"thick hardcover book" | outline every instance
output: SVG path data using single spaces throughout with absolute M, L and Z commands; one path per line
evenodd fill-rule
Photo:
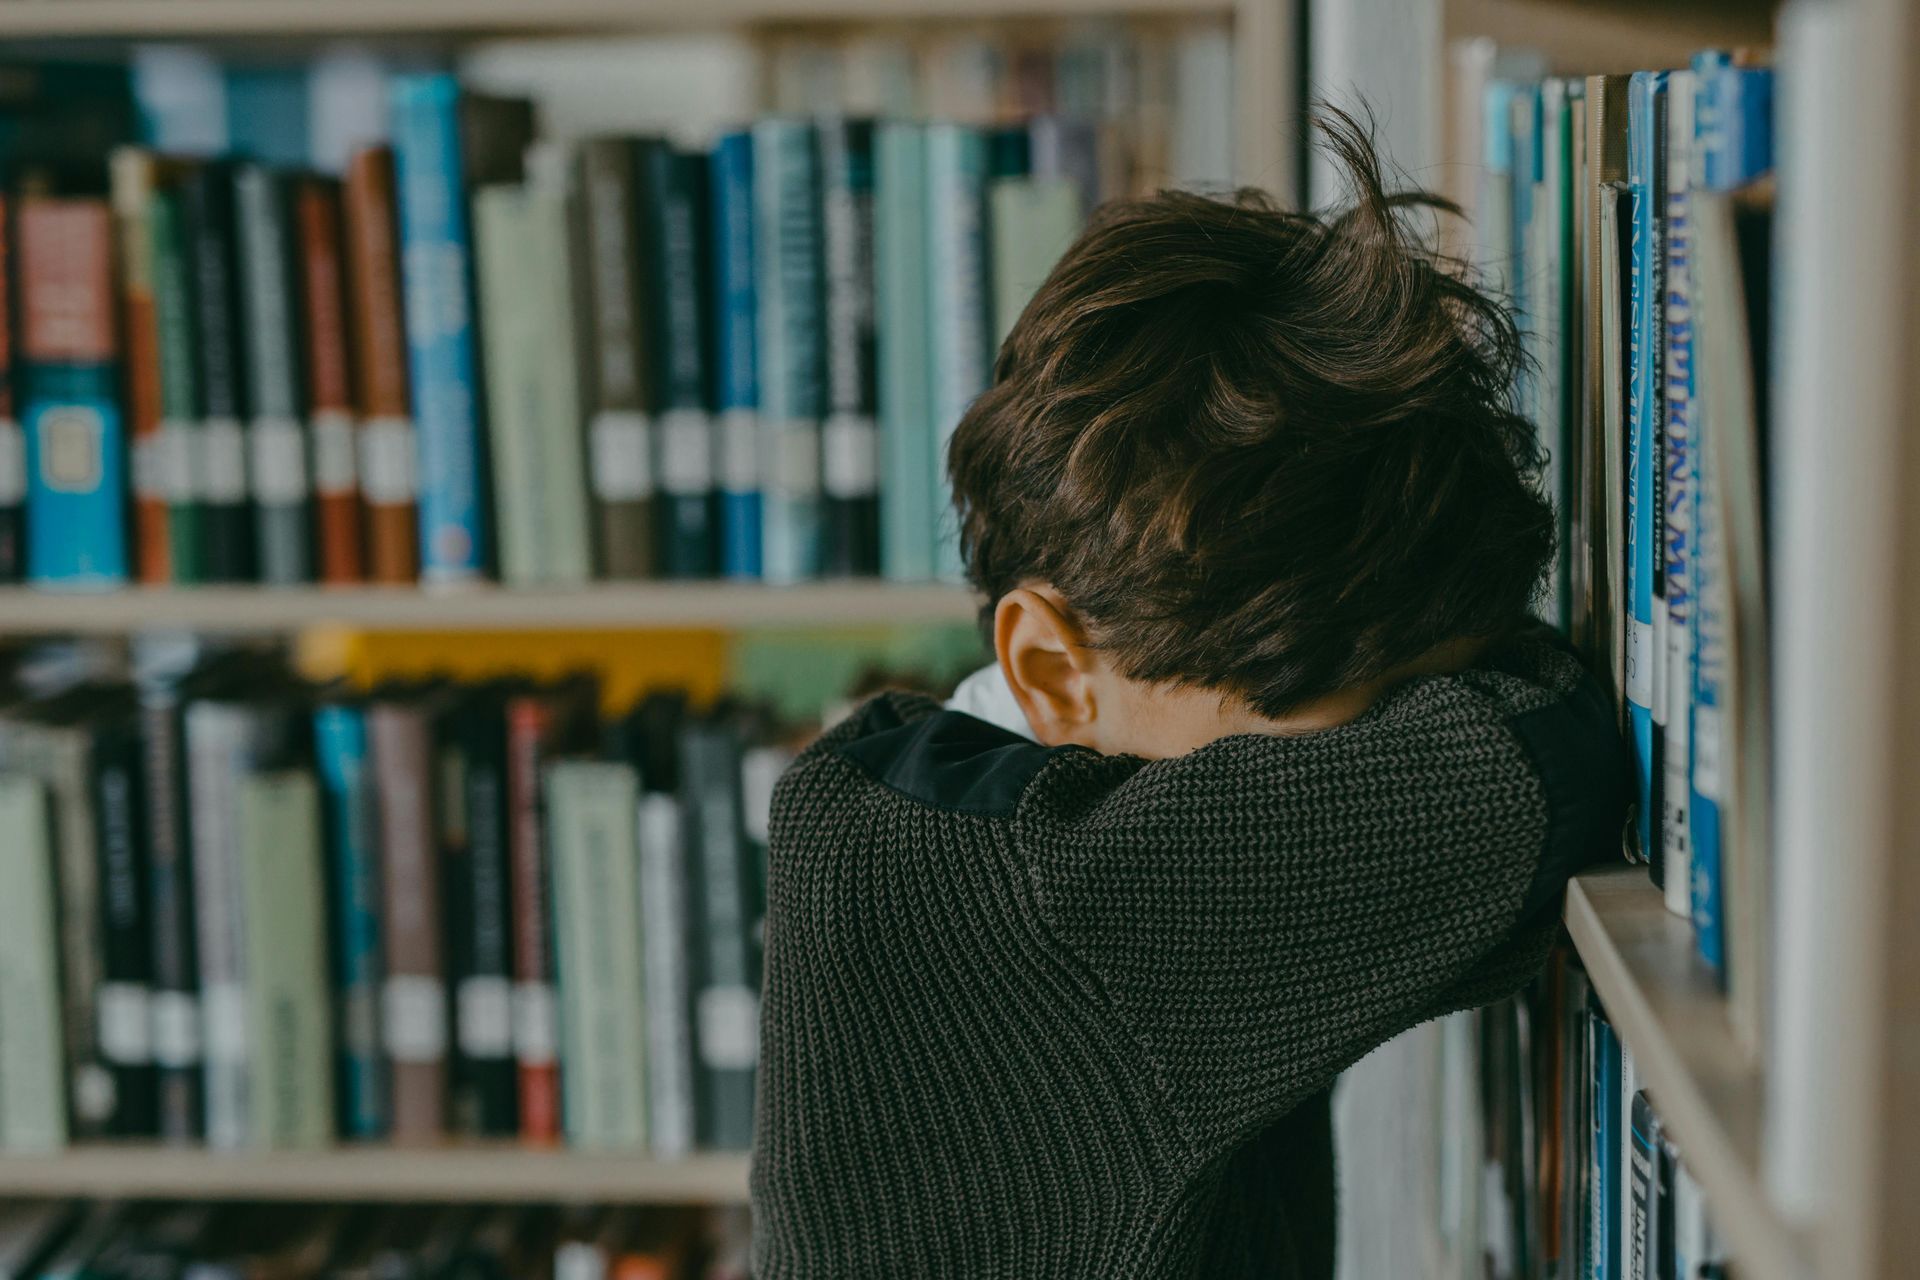
M 366 712 L 373 767 L 378 778 L 382 861 L 384 982 L 381 1005 L 382 1042 L 391 1066 L 391 1133 L 396 1142 L 436 1142 L 446 1131 L 447 1058 L 449 1025 L 440 862 L 436 833 L 431 710 L 420 697 L 397 694 L 376 700 Z
M 252 1145 L 274 1148 L 315 1148 L 327 1145 L 334 1136 L 333 1080 L 324 913 L 314 908 L 325 900 L 317 790 L 311 772 L 296 769 L 252 774 L 240 780 L 236 818 L 240 853 L 241 907 L 248 965 L 246 1017 L 251 1045 L 252 1082 L 248 1123 Z
M 246 446 L 242 420 L 246 400 L 240 332 L 241 305 L 231 167 L 218 161 L 196 164 L 182 179 L 181 188 L 192 290 L 197 385 L 200 415 L 191 461 L 200 514 L 200 565 L 207 582 L 248 581 L 254 574 L 253 535 L 249 505 Z
M 348 326 L 340 184 L 333 179 L 306 177 L 298 181 L 293 199 L 299 277 L 307 412 L 311 438 L 318 579 L 335 585 L 357 582 L 363 577 L 362 530 L 357 463 L 358 441 L 348 357 Z
M 116 227 L 119 317 L 124 349 L 125 404 L 133 500 L 132 532 L 137 579 L 146 584 L 160 584 L 172 580 L 170 478 L 175 472 L 164 455 L 170 439 L 163 428 L 164 411 L 156 300 L 151 212 L 158 176 L 158 161 L 151 151 L 130 147 L 117 149 L 109 159 L 111 199 Z
M 1690 728 L 1692 692 L 1692 560 L 1694 552 L 1691 449 L 1696 427 L 1692 393 L 1693 344 L 1691 187 L 1694 163 L 1695 77 L 1691 71 L 1673 71 L 1668 80 L 1665 273 L 1663 330 L 1665 338 L 1663 449 L 1663 545 L 1666 628 L 1666 684 L 1661 831 L 1666 906 L 1676 915 L 1689 916 L 1692 874 L 1689 822 Z
M 114 1136 L 151 1137 L 158 1133 L 156 1079 L 152 1045 L 152 941 L 147 866 L 148 841 L 137 714 L 132 698 L 112 694 L 93 712 L 90 783 L 96 820 L 102 974 L 96 998 L 101 1059 L 113 1078 L 114 1104 L 106 1129 Z
M 247 363 L 247 444 L 249 487 L 253 499 L 257 571 L 262 582 L 278 585 L 300 584 L 314 578 L 305 400 L 302 378 L 296 257 L 288 179 L 259 164 L 244 164 L 235 173 L 235 199 L 242 286 L 243 346 Z
M 656 568 L 655 525 L 654 425 L 650 410 L 654 398 L 642 280 L 639 178 L 634 140 L 618 137 L 585 139 L 578 147 L 579 237 L 582 248 L 580 328 L 585 345 L 587 375 L 584 398 L 601 564 L 605 576 L 618 580 L 652 577 Z
M 0 1023 L 7 1031 L 0 1039 L 0 1149 L 11 1151 L 52 1150 L 66 1144 L 68 1110 L 65 1104 L 53 835 L 46 791 L 39 780 L 20 774 L 0 774 L 0 826 L 15 844 L 0 862 Z
M 636 839 L 638 785 L 634 769 L 624 764 L 566 760 L 551 766 L 547 774 L 548 829 L 561 979 L 565 1130 L 571 1145 L 597 1148 L 642 1146 L 647 1142 L 643 988 Z
M 827 416 L 822 428 L 822 476 L 826 527 L 824 572 L 834 575 L 875 575 L 880 569 L 880 467 L 876 337 L 875 240 L 875 124 L 866 120 L 835 119 L 819 126 L 822 252 L 824 257 Z
M 157 1079 L 159 1137 L 173 1144 L 197 1141 L 202 1133 L 201 1021 L 193 911 L 194 900 L 181 687 L 175 679 L 159 678 L 142 684 L 139 713 L 147 839 L 147 869 L 152 957 L 152 1049 Z
M 933 578 L 937 517 L 928 289 L 931 270 L 927 241 L 926 126 L 914 123 L 889 122 L 880 126 L 876 143 L 874 248 L 877 321 L 878 402 L 883 476 L 881 485 L 882 567 L 886 577 L 898 581 L 924 581 Z
M 351 1139 L 380 1138 L 388 1132 L 390 1099 L 387 1065 L 380 1036 L 380 1004 L 383 978 L 381 913 L 382 906 L 377 777 L 372 768 L 364 707 L 345 700 L 320 707 L 314 716 L 314 742 L 325 834 L 332 941 L 332 970 L 337 1032 L 337 1090 L 340 1136 Z
M 758 914 L 754 899 L 756 876 L 743 824 L 741 743 L 735 717 L 724 711 L 688 721 L 682 735 L 681 773 L 691 888 L 692 928 L 696 940 L 693 979 L 700 1136 L 705 1145 L 742 1150 L 751 1144 L 755 1069 L 758 1057 L 759 957 L 752 930 Z
M 111 215 L 104 199 L 29 197 L 21 201 L 15 223 L 20 253 L 19 269 L 23 403 L 28 479 L 27 510 L 28 578 L 50 586 L 99 587 L 122 584 L 129 575 L 125 514 L 125 446 L 115 364 L 118 352 L 113 300 Z
M 759 474 L 757 299 L 755 244 L 754 153 L 750 133 L 728 133 L 716 143 L 710 158 L 716 390 L 719 438 L 718 469 L 721 509 L 721 571 L 730 578 L 759 578 L 762 572 L 763 508 Z
M 195 463 L 200 413 L 196 347 L 193 269 L 182 195 L 176 183 L 161 186 L 148 196 L 147 221 L 151 239 L 151 281 L 154 306 L 161 415 L 158 463 L 168 500 L 170 572 L 175 583 L 192 584 L 204 579 L 204 538 L 201 528 Z
M 762 573 L 769 582 L 794 583 L 819 577 L 823 562 L 823 518 L 821 484 L 821 422 L 824 412 L 819 180 L 815 132 L 810 123 L 769 118 L 754 125 L 754 226 L 757 286 L 763 540 Z
M 1575 642 L 1590 654 L 1617 702 L 1621 696 L 1625 607 L 1619 590 L 1620 566 L 1611 528 L 1619 522 L 1610 502 L 1610 480 L 1617 478 L 1622 466 L 1609 452 L 1608 441 L 1620 442 L 1608 419 L 1618 389 L 1610 389 L 1605 367 L 1609 336 L 1602 327 L 1603 304 L 1617 276 L 1602 284 L 1604 245 L 1610 231 L 1617 237 L 1619 189 L 1626 179 L 1626 76 L 1587 77 L 1582 109 L 1585 117 L 1585 184 L 1581 198 L 1585 208 L 1582 259 L 1586 267 L 1584 331 L 1586 353 L 1581 416 L 1585 449 L 1581 462 L 1585 516 L 1585 610 L 1577 610 Z
M 507 822 L 507 747 L 503 692 L 495 687 L 468 691 L 436 724 L 436 775 L 442 790 L 438 807 L 449 970 L 454 1026 L 450 1123 L 457 1132 L 486 1136 L 508 1136 L 517 1132 L 517 1074 L 512 1042 L 511 885 Z
M 359 418 L 358 475 L 365 512 L 365 543 L 368 580 L 385 584 L 408 584 L 418 577 L 417 446 L 409 388 L 396 221 L 393 152 L 381 146 L 353 154 L 344 187 L 355 408 Z
M 719 511 L 715 482 L 715 421 L 712 411 L 711 330 L 707 314 L 710 293 L 708 163 L 704 155 L 677 150 L 663 141 L 649 140 L 640 147 L 642 252 L 649 318 L 647 324 L 658 449 L 660 565 L 665 576 L 679 578 L 711 577 L 718 568 Z
M 17 394 L 16 334 L 14 325 L 15 233 L 12 198 L 0 192 L 0 583 L 19 581 L 25 574 L 25 504 L 27 489 L 25 444 L 18 418 Z
M 948 442 L 967 408 L 989 382 L 991 367 L 986 193 L 989 153 L 986 135 L 965 125 L 933 124 L 927 130 L 927 258 L 931 273 L 929 285 L 929 361 L 934 433 L 930 483 L 935 500 L 929 516 L 936 521 L 935 571 L 941 577 L 958 578 L 962 572 L 957 527 L 952 510 L 946 460 Z

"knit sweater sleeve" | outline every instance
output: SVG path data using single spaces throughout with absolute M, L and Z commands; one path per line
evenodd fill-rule
M 1536 970 L 1557 927 L 1557 891 L 1576 867 L 1617 847 L 1626 776 L 1610 712 L 1571 657 L 1532 643 L 1500 669 L 1418 681 L 1349 726 L 1300 738 L 1236 736 L 1178 758 L 1148 763 L 1081 752 L 1057 753 L 1026 792 L 1018 816 L 1019 840 L 1044 917 L 1141 1048 L 1164 1097 L 1201 1155 L 1230 1147 L 1272 1123 L 1375 1045 L 1425 1018 L 1512 992 Z

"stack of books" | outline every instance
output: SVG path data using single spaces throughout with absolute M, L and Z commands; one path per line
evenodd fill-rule
M 0 234 L 14 333 L 0 333 L 0 417 L 20 422 L 0 440 L 0 578 L 68 588 L 206 582 L 572 585 L 598 579 L 735 577 L 785 583 L 852 574 L 927 581 L 961 572 L 944 466 L 945 440 L 990 377 L 994 350 L 1097 201 L 1167 179 L 1175 151 L 1227 153 L 1229 48 L 1220 31 L 1159 43 L 1195 100 L 1140 112 L 1073 40 L 973 67 L 980 105 L 972 116 L 782 113 L 693 144 L 637 134 L 543 135 L 535 101 L 477 92 L 450 70 L 369 71 L 348 84 L 316 67 L 228 67 L 175 50 L 127 68 L 93 68 L 81 94 L 64 66 L 27 63 L 11 93 L 23 127 L 0 144 L 9 207 Z
M 121 681 L 93 678 L 18 697 L 0 713 L 0 878 L 0 1150 L 54 1149 L 74 1139 L 144 1137 L 230 1149 L 323 1146 L 340 1139 L 424 1143 L 474 1136 L 672 1154 L 749 1146 L 757 1048 L 765 841 L 773 785 L 792 754 L 765 714 L 727 703 L 695 709 L 679 693 L 657 692 L 606 718 L 594 681 L 384 684 L 364 696 L 300 684 L 267 655 L 237 652 Z

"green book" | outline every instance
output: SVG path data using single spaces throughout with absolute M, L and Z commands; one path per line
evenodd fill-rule
M 990 187 L 989 207 L 992 278 L 993 349 L 997 352 L 1029 301 L 1077 235 L 1081 221 L 1079 189 L 1070 178 L 1017 177 L 996 180 Z
M 149 230 L 152 238 L 152 279 L 160 375 L 162 456 L 168 467 L 170 553 L 174 581 L 185 585 L 205 580 L 200 551 L 202 539 L 192 466 L 194 435 L 200 414 L 195 387 L 193 305 L 179 193 L 164 187 L 153 194 L 148 207 Z
M 0 857 L 0 1147 L 10 1151 L 55 1149 L 64 1145 L 67 1137 L 63 1079 L 61 1015 L 50 816 L 42 784 L 23 775 L 0 775 L 0 830 L 8 833 L 7 847 Z
M 314 778 L 304 771 L 253 774 L 239 782 L 238 807 L 243 926 L 247 936 L 247 1014 L 253 1060 L 249 1133 L 255 1145 L 280 1148 L 310 1148 L 328 1145 L 334 1131 L 327 953 L 321 904 L 326 901 L 321 862 L 318 795 Z
M 891 121 L 878 128 L 875 146 L 874 224 L 876 347 L 881 464 L 881 558 L 883 575 L 896 581 L 925 581 L 934 577 L 934 437 L 929 338 L 926 158 L 926 126 Z
M 615 763 L 570 761 L 554 764 L 546 774 L 546 799 L 561 998 L 563 1110 L 567 1141 L 578 1147 L 625 1148 L 642 1146 L 648 1141 L 644 1047 L 645 1022 L 638 877 L 638 777 L 632 766 Z

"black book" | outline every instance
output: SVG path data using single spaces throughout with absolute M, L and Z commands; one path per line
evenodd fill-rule
M 153 1048 L 156 1082 L 158 1135 L 169 1142 L 192 1143 L 203 1135 L 199 1010 L 188 799 L 182 724 L 183 690 L 179 678 L 165 675 L 142 681 L 139 712 L 146 825 Z
M 1629 1192 L 1629 1232 L 1622 1244 L 1625 1280 L 1654 1280 L 1659 1208 L 1657 1196 L 1658 1172 L 1659 1124 L 1644 1091 L 1634 1093 L 1629 1115 L 1630 1135 L 1630 1167 L 1627 1172 Z
M 831 575 L 873 575 L 879 572 L 879 521 L 875 289 L 873 263 L 874 124 L 869 120 L 823 121 L 818 130 L 825 295 L 824 301 L 827 416 L 822 426 L 822 476 L 825 524 L 824 571 Z
M 195 377 L 201 414 L 191 472 L 201 506 L 200 562 L 207 582 L 249 581 L 255 574 L 244 417 L 248 403 L 239 330 L 241 310 L 233 168 L 214 160 L 195 166 L 182 177 L 181 190 L 195 332 Z
M 158 1133 L 158 1101 L 151 1032 L 152 947 L 143 790 L 143 766 L 137 705 L 129 691 L 104 692 L 94 712 L 90 783 L 95 811 L 95 850 L 98 863 L 101 973 L 97 997 L 100 1057 L 113 1082 L 113 1107 L 105 1122 L 105 1132 L 116 1137 L 146 1137 Z

